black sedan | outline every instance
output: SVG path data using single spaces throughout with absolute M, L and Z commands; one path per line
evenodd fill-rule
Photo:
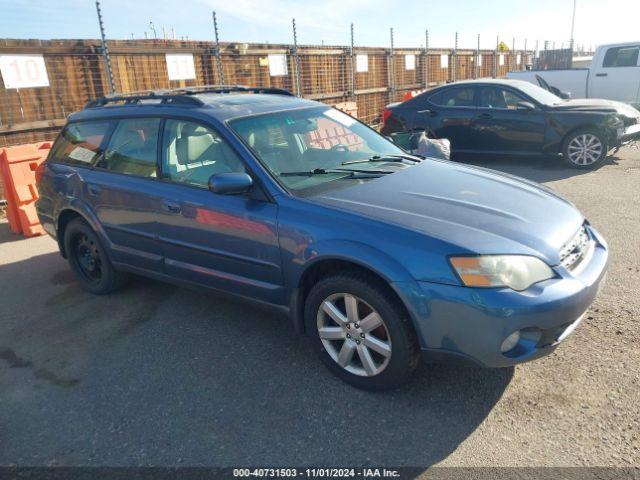
M 488 79 L 452 83 L 429 90 L 407 101 L 387 106 L 384 111 L 382 133 L 388 135 L 397 132 L 425 131 L 433 138 L 449 138 L 453 153 L 523 155 L 533 156 L 561 154 L 571 166 L 582 168 L 594 167 L 606 157 L 609 150 L 629 141 L 640 138 L 640 112 L 627 104 L 599 99 L 564 100 L 544 89 L 525 81 Z

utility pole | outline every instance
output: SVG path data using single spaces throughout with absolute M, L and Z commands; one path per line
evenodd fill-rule
M 396 88 L 395 81 L 395 68 L 394 45 L 394 41 L 393 28 L 390 28 L 390 70 L 389 68 L 391 79 L 391 93 L 392 97 L 391 101 L 395 101 Z
M 104 25 L 101 12 L 100 3 L 98 0 L 96 0 L 96 7 L 100 31 L 101 36 L 101 40 L 102 52 L 106 70 L 107 74 L 110 93 L 112 94 L 115 92 L 114 79 L 110 61 L 110 56 L 108 50 L 104 29 Z
M 476 55 L 476 59 L 474 67 L 475 76 L 473 77 L 476 78 L 476 79 L 480 77 L 481 58 L 480 47 L 480 34 L 477 34 L 477 42 Z
M 217 20 L 216 13 L 217 12 L 213 11 L 212 16 L 214 31 L 215 49 L 214 53 L 216 60 L 219 81 L 221 85 L 225 85 L 224 78 L 220 50 Z
M 459 37 L 458 32 L 455 32 L 455 37 L 453 55 L 453 71 L 452 69 L 453 77 L 453 82 L 457 81 L 458 74 L 457 63 L 457 57 L 458 43 Z
M 352 22 L 350 25 L 350 52 L 349 50 L 350 58 L 351 96 L 353 101 L 356 101 L 356 92 L 355 94 L 356 86 L 356 80 L 354 60 L 354 25 Z
M 297 96 L 302 97 L 302 94 L 299 73 L 300 75 L 299 68 L 299 59 L 297 38 L 297 34 L 295 18 L 292 18 L 292 25 L 294 45 L 293 49 L 294 59 L 294 72 Z
M 427 28 L 425 31 L 425 89 L 428 89 L 429 85 L 429 32 Z

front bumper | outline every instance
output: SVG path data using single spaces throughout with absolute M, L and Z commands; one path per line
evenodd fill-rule
M 620 145 L 634 141 L 640 140 L 640 122 L 630 126 L 617 129 L 617 144 Z
M 608 260 L 608 248 L 603 238 L 590 226 L 588 230 L 594 242 L 594 252 L 588 263 L 576 277 L 561 267 L 555 269 L 559 277 L 536 284 L 523 292 L 517 292 L 510 289 L 487 289 L 419 282 L 419 292 L 413 292 L 413 316 L 422 348 L 439 356 L 453 355 L 466 358 L 485 367 L 505 367 L 532 360 L 551 353 L 557 346 L 578 324 L 598 293 L 606 272 Z M 517 347 L 506 353 L 500 352 L 503 340 L 516 330 L 535 333 L 532 340 L 523 339 Z

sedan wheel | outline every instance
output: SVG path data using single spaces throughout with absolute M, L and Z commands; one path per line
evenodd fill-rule
M 565 143 L 563 153 L 567 162 L 574 167 L 584 168 L 588 168 L 592 167 L 606 156 L 608 150 L 606 141 L 600 135 L 593 131 L 582 131 L 574 133 Z
M 318 334 L 326 350 L 333 360 L 344 369 L 353 374 L 361 376 L 373 376 L 382 372 L 389 363 L 392 352 L 392 347 L 389 333 L 383 319 L 377 311 L 359 297 L 351 294 L 339 293 L 329 296 L 322 302 L 317 315 L 317 322 Z

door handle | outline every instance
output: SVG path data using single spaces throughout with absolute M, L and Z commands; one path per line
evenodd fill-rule
M 493 115 L 489 113 L 483 113 L 478 116 L 481 119 L 492 119 L 493 117 Z
M 180 213 L 181 209 L 180 204 L 176 202 L 170 201 L 164 201 L 163 204 L 163 208 L 170 213 L 175 214 L 176 214 Z
M 95 184 L 89 184 L 87 188 L 90 195 L 95 196 L 99 195 L 101 191 L 101 187 Z
M 608 73 L 598 73 L 597 72 L 596 77 L 604 77 L 608 76 Z
M 429 115 L 427 116 L 433 117 L 437 116 L 438 113 L 435 111 L 427 109 L 423 109 L 425 110 L 421 110 L 417 111 L 417 113 L 424 114 Z

